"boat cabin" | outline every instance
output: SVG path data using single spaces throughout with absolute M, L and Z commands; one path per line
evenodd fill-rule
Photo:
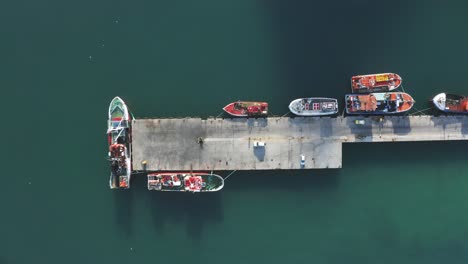
M 206 184 L 202 179 L 202 177 L 198 176 L 186 176 L 184 179 L 185 190 L 192 192 L 199 192 L 203 189 L 202 188 L 206 186 Z

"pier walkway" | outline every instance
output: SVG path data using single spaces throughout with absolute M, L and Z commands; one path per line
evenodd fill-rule
M 387 116 L 382 120 L 377 117 L 309 117 L 289 117 L 209 119 L 193 118 L 169 119 L 137 119 L 132 122 L 132 154 L 133 170 L 144 170 L 143 161 L 147 162 L 145 168 L 150 171 L 171 170 L 181 170 L 186 171 L 191 169 L 195 171 L 234 170 L 310 169 L 342 168 L 342 143 L 372 142 L 421 141 L 468 140 L 468 116 L 424 116 Z M 265 142 L 265 147 L 254 147 L 254 141 Z M 301 167 L 301 155 L 305 155 L 305 163 Z M 364 124 L 356 124 L 354 120 L 364 120 Z M 200 137 L 204 139 L 202 145 L 197 141 Z

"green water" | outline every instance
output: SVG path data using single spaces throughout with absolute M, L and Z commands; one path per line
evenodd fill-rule
M 398 1 L 378 3 L 364 0 L 315 2 L 267 1 L 240 0 L 236 1 L 97 1 L 20 0 L 3 3 L 0 13 L 1 86 L 3 118 L 2 177 L 0 231 L 0 263 L 420 263 L 468 263 L 468 176 L 465 172 L 467 142 L 429 143 L 367 144 L 344 145 L 343 170 L 239 172 L 230 177 L 221 193 L 203 195 L 164 194 L 146 191 L 145 178 L 135 177 L 130 191 L 111 191 L 108 187 L 106 128 L 107 106 L 115 95 L 122 96 L 137 117 L 217 116 L 225 104 L 238 99 L 269 101 L 272 114 L 283 115 L 291 99 L 308 96 L 342 97 L 349 89 L 349 78 L 356 73 L 397 72 L 404 78 L 404 89 L 416 98 L 418 110 L 428 107 L 427 100 L 436 93 L 443 91 L 467 94 L 468 46 L 468 3 L 461 1 Z

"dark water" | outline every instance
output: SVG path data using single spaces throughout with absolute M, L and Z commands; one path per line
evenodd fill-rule
M 0 10 L 1 87 L 3 118 L 2 177 L 0 231 L 0 263 L 351 263 L 468 263 L 468 177 L 465 171 L 467 142 L 375 144 L 345 145 L 342 170 L 307 171 L 241 172 L 230 177 L 223 191 L 212 195 L 168 195 L 145 191 L 144 178 L 135 178 L 131 191 L 111 191 L 108 187 L 108 168 L 106 160 L 106 113 L 109 101 L 117 94 L 123 98 L 137 117 L 217 116 L 224 105 L 234 100 L 267 100 L 274 115 L 283 115 L 292 99 L 305 96 L 325 96 L 341 98 L 349 89 L 349 77 L 355 74 L 395 71 L 403 76 L 405 90 L 413 95 L 418 109 L 428 108 L 427 100 L 436 93 L 443 91 L 468 94 L 467 78 L 468 64 L 468 4 L 463 1 L 397 1 L 390 2 L 360 1 L 240 1 L 43 1 L 19 0 L 2 3 Z

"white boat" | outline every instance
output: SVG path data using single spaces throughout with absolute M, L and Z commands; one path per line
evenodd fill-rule
M 224 186 L 224 180 L 221 176 L 214 174 L 206 172 L 195 172 L 191 173 L 185 172 L 167 172 L 161 173 L 157 172 L 148 174 L 148 190 L 164 191 L 185 192 L 215 192 L 221 190 Z
M 448 94 L 444 93 L 440 93 L 434 97 L 432 101 L 437 108 L 442 111 L 448 113 L 464 114 L 468 114 L 468 97 L 463 95 Z
M 338 104 L 337 99 L 331 98 L 312 97 L 310 98 L 302 98 L 296 99 L 291 102 L 289 106 L 290 111 L 294 114 L 300 116 L 317 116 L 332 115 L 338 113 Z
M 110 162 L 111 172 L 109 183 L 111 189 L 126 189 L 130 188 L 131 168 L 131 117 L 128 108 L 123 100 L 116 96 L 110 103 L 108 115 L 108 129 L 107 129 L 109 149 L 108 158 Z

